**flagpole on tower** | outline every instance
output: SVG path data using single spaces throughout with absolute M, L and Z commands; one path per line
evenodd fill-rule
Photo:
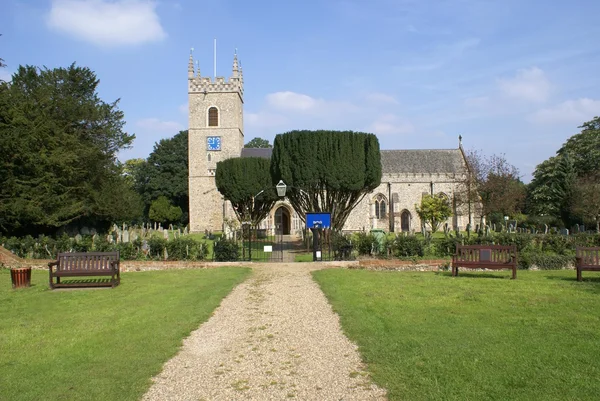
M 215 37 L 214 42 L 214 77 L 216 80 L 217 72 L 217 41 Z

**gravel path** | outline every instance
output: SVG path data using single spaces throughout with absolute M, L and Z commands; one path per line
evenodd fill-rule
M 293 398 L 303 400 L 386 400 L 385 391 L 374 385 L 364 371 L 357 349 L 341 332 L 338 316 L 333 312 L 324 295 L 311 277 L 310 271 L 317 269 L 317 264 L 272 264 L 255 267 L 251 278 L 237 287 L 224 299 L 211 318 L 185 339 L 181 351 L 166 364 L 142 400 L 280 400 Z

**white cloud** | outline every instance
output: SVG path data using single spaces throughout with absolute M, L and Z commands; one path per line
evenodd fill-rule
M 304 112 L 314 110 L 320 102 L 318 100 L 306 95 L 288 91 L 283 92 L 278 92 L 267 95 L 266 99 L 269 106 L 275 109 L 285 111 Z
M 171 136 L 175 134 L 179 131 L 184 129 L 183 125 L 177 122 L 171 121 L 162 121 L 156 118 L 148 118 L 139 120 L 135 123 L 136 127 L 139 127 L 145 130 L 150 131 L 154 133 L 164 133 Z
M 161 25 L 155 9 L 157 3 L 145 0 L 120 0 L 116 1 L 100 0 L 53 0 L 50 12 L 47 19 L 47 23 L 49 27 L 100 46 L 110 46 L 133 45 L 165 39 L 166 35 Z
M 552 90 L 552 86 L 548 80 L 543 70 L 533 66 L 532 68 L 519 70 L 514 78 L 498 79 L 498 85 L 501 91 L 505 96 L 516 99 L 521 100 L 539 103 L 547 100 Z
M 596 116 L 600 115 L 600 100 L 596 100 L 588 98 L 582 98 L 574 100 L 568 100 L 557 105 L 555 107 L 542 109 L 536 112 L 530 116 L 530 121 L 543 124 L 546 123 L 576 123 L 580 124 L 590 120 Z
M 263 128 L 278 127 L 286 124 L 288 120 L 285 116 L 275 113 L 267 111 L 261 111 L 257 113 L 244 112 L 244 122 L 251 126 Z
M 415 128 L 410 122 L 400 118 L 398 116 L 391 114 L 380 115 L 369 127 L 369 130 L 378 135 L 398 135 L 411 134 L 415 132 Z
M 384 93 L 380 93 L 374 92 L 376 93 L 371 93 L 366 95 L 366 100 L 371 103 L 384 104 L 399 104 L 399 102 L 392 96 Z

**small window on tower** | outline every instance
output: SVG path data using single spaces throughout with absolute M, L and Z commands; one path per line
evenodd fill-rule
M 218 125 L 218 115 L 219 113 L 217 108 L 215 107 L 210 107 L 208 111 L 208 126 L 213 127 L 219 126 Z

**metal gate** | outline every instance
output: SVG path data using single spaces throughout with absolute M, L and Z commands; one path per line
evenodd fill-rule
M 241 261 L 273 262 L 283 262 L 283 235 L 280 229 L 271 230 L 262 228 L 248 224 L 242 224 L 242 244 Z

